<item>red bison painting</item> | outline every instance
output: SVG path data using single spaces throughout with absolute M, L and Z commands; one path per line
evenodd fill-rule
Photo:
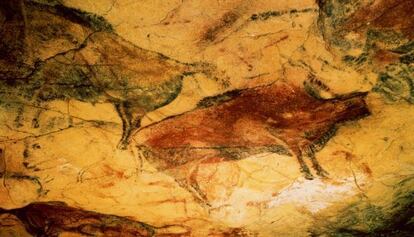
M 308 156 L 317 175 L 324 177 L 328 175 L 315 158 L 315 152 L 321 149 L 324 145 L 334 134 L 339 123 L 364 117 L 370 114 L 364 99 L 366 94 L 361 92 L 338 96 L 332 99 L 322 99 L 308 93 L 303 87 L 296 86 L 286 82 L 277 82 L 270 85 L 248 89 L 228 92 L 219 96 L 206 98 L 200 102 L 198 108 L 185 114 L 167 119 L 142 130 L 145 135 L 144 141 L 138 141 L 138 147 L 147 159 L 161 170 L 166 170 L 189 164 L 196 165 L 202 163 L 241 159 L 258 153 L 271 152 L 293 156 L 297 158 L 301 171 L 306 179 L 314 178 L 303 158 Z M 174 175 L 177 180 L 187 188 L 198 187 L 191 173 L 184 184 L 180 175 Z

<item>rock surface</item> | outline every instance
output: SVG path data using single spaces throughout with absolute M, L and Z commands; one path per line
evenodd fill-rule
M 413 29 L 414 3 L 409 0 L 344 1 L 340 0 L 297 1 L 233 0 L 146 0 L 138 1 L 116 0 L 91 1 L 71 0 L 5 0 L 0 9 L 0 236 L 329 236 L 412 236 L 414 232 L 414 52 Z M 297 160 L 300 155 L 283 141 L 314 142 L 320 134 L 327 134 L 322 146 L 303 162 L 310 167 L 315 159 L 329 174 L 306 179 Z M 334 111 L 352 110 L 354 103 L 349 102 L 327 110 L 318 106 L 327 101 L 338 101 L 352 94 L 363 96 L 364 116 L 344 116 L 335 133 L 329 133 Z M 218 151 L 189 152 L 192 147 L 239 146 Z M 289 85 L 279 92 L 265 89 L 281 83 Z M 184 147 L 180 150 L 164 151 L 171 144 Z M 314 131 L 303 124 L 319 128 Z M 153 147 L 151 152 L 142 146 Z M 282 106 L 270 111 L 271 106 Z

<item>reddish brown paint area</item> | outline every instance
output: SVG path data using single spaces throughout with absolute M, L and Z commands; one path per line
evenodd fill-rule
M 361 167 L 364 173 L 368 175 L 368 177 L 369 177 L 371 178 L 373 174 L 372 170 L 371 169 L 368 164 L 364 162 L 364 163 L 361 164 Z
M 399 56 L 398 54 L 385 50 L 380 49 L 376 51 L 373 57 L 373 64 L 379 69 L 385 69 L 388 64 L 394 63 L 399 61 L 400 54 Z
M 138 147 L 146 149 L 147 158 L 155 163 L 161 169 L 170 169 L 191 162 L 202 162 L 206 160 L 219 161 L 223 158 L 230 159 L 240 159 L 251 153 L 272 152 L 296 155 L 307 178 L 311 178 L 308 168 L 302 159 L 302 154 L 309 155 L 319 175 L 324 172 L 319 165 L 313 155 L 332 135 L 332 131 L 335 125 L 344 121 L 358 119 L 369 114 L 364 98 L 364 93 L 349 95 L 334 99 L 325 100 L 317 99 L 307 94 L 304 89 L 285 83 L 275 83 L 270 85 L 242 91 L 233 99 L 205 108 L 196 110 L 180 116 L 165 120 L 144 130 L 148 134 L 147 139 Z
M 125 237 L 170 236 L 188 236 L 184 234 L 177 235 L 173 234 L 157 233 L 159 228 L 140 222 L 128 219 L 128 218 L 88 211 L 77 208 L 71 207 L 62 202 L 36 202 L 21 208 L 9 210 L 0 209 L 0 214 L 8 213 L 14 215 L 24 224 L 27 231 L 34 236 L 41 236 L 56 237 L 65 232 L 69 232 L 81 234 L 89 236 L 99 236 L 116 237 L 121 236 Z
M 412 39 L 414 38 L 414 1 L 410 0 L 377 0 L 370 5 L 361 8 L 351 16 L 345 28 L 354 30 L 360 28 L 364 28 L 367 26 L 381 28 L 388 28 L 401 31 L 404 34 L 409 38 Z

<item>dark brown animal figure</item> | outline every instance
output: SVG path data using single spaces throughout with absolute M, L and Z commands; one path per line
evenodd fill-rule
M 313 176 L 303 159 L 304 155 L 309 157 L 317 174 L 323 177 L 328 174 L 319 164 L 315 157 L 315 152 L 322 148 L 334 133 L 337 124 L 350 120 L 354 120 L 366 116 L 370 113 L 364 100 L 366 93 L 356 93 L 345 95 L 332 99 L 318 99 L 308 94 L 303 88 L 282 82 L 278 82 L 271 85 L 237 91 L 232 91 L 220 96 L 205 99 L 199 103 L 200 108 L 180 116 L 168 119 L 142 130 L 144 138 L 139 143 L 138 147 L 147 159 L 161 170 L 169 170 L 190 163 L 196 165 L 202 163 L 241 159 L 253 154 L 269 152 L 296 156 L 302 172 L 307 179 L 312 179 Z M 190 174 L 186 181 L 176 173 L 171 173 L 184 186 L 190 189 L 197 188 L 194 177 L 195 173 Z M 194 168 L 194 172 L 198 169 Z
M 39 118 L 44 107 L 41 103 L 54 100 L 68 100 L 73 99 L 91 103 L 112 103 L 121 117 L 123 125 L 123 134 L 118 148 L 125 148 L 130 134 L 140 126 L 140 120 L 147 112 L 152 111 L 169 103 L 177 97 L 181 90 L 183 78 L 198 73 L 203 73 L 210 76 L 211 67 L 202 63 L 189 64 L 176 61 L 158 53 L 140 48 L 125 40 L 119 36 L 113 31 L 112 26 L 101 17 L 78 10 L 66 7 L 53 1 L 48 5 L 26 0 L 4 0 L 0 5 L 0 22 L 2 26 L 0 33 L 0 104 L 13 107 L 18 111 L 15 121 L 17 127 L 22 126 L 22 117 L 24 106 L 30 105 L 39 109 L 32 121 L 33 128 L 39 127 Z
M 62 202 L 35 202 L 24 207 L 10 210 L 0 209 L 0 214 L 10 214 L 16 216 L 24 225 L 27 231 L 34 236 L 39 237 L 58 237 L 61 233 L 66 232 L 76 233 L 88 236 L 122 237 L 126 237 L 175 236 L 188 236 L 188 233 L 177 234 L 171 233 L 165 233 L 169 226 L 159 228 L 140 222 L 131 220 L 127 218 L 113 215 L 103 214 L 71 207 Z

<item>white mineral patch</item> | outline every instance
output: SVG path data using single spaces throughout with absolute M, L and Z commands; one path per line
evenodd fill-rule
M 331 184 L 320 179 L 310 180 L 300 180 L 295 182 L 285 189 L 280 191 L 279 195 L 273 198 L 268 204 L 270 208 L 279 206 L 284 204 L 291 203 L 302 205 L 310 211 L 310 212 L 315 213 L 322 209 L 326 208 L 332 204 L 340 201 L 344 199 L 344 197 L 354 195 L 360 190 L 358 190 L 354 181 L 354 177 L 347 177 L 345 180 L 338 184 Z M 358 183 L 360 184 L 364 182 L 364 177 L 357 177 Z
M 335 182 L 319 179 L 311 180 L 299 179 L 287 187 L 279 191 L 276 195 L 270 191 L 263 192 L 243 187 L 236 188 L 227 201 L 217 201 L 212 203 L 212 209 L 211 214 L 215 219 L 223 221 L 232 226 L 237 226 L 247 224 L 253 219 L 250 218 L 256 214 L 258 218 L 267 210 L 271 209 L 274 211 L 287 205 L 292 205 L 298 207 L 302 207 L 314 214 L 336 203 L 343 201 L 345 197 L 351 197 L 360 192 L 355 184 L 354 177 L 349 177 Z M 364 184 L 365 176 L 356 176 L 359 185 Z

